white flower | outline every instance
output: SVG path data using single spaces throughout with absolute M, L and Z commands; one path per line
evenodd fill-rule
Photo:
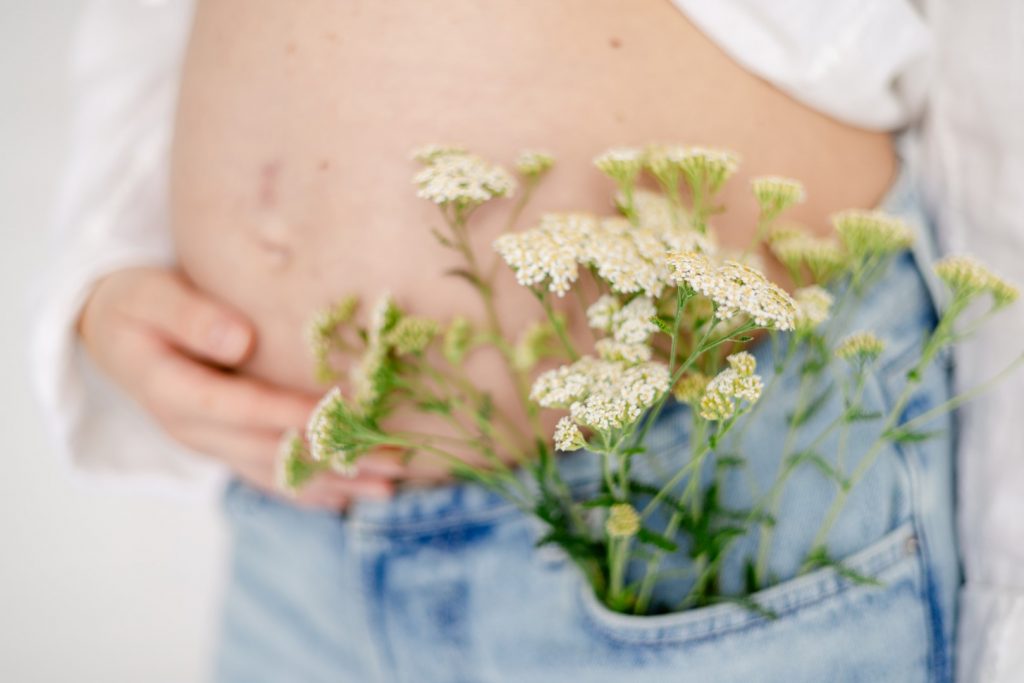
M 753 375 L 756 369 L 756 360 L 754 356 L 746 351 L 742 351 L 729 355 L 726 359 L 730 367 L 734 370 L 741 376 L 748 376 Z
M 751 404 L 759 399 L 763 390 L 763 383 L 760 376 L 753 374 L 754 358 L 742 351 L 746 355 L 734 354 L 736 360 L 730 360 L 731 367 L 719 373 L 708 384 L 700 403 L 700 416 L 707 420 L 718 421 L 726 420 L 734 415 L 741 400 Z
M 653 355 L 651 347 L 643 343 L 629 343 L 618 341 L 614 339 L 601 339 L 595 343 L 595 349 L 602 360 L 621 361 L 629 364 L 649 361 Z
M 530 398 L 545 408 L 569 408 L 573 422 L 604 432 L 620 429 L 635 422 L 668 388 L 669 374 L 667 366 L 660 363 L 646 362 L 633 364 L 598 359 L 588 356 L 568 365 L 541 374 L 534 383 Z
M 516 168 L 518 172 L 525 176 L 533 178 L 541 176 L 553 166 L 554 162 L 554 157 L 549 153 L 538 150 L 525 150 L 519 154 L 516 164 Z
M 309 444 L 310 455 L 314 461 L 326 461 L 336 455 L 329 442 L 330 412 L 338 403 L 344 401 L 340 388 L 333 386 L 320 400 L 311 414 L 306 427 L 306 437 Z
M 612 321 L 611 330 L 616 341 L 625 344 L 644 344 L 658 328 L 651 320 L 658 314 L 653 300 L 649 297 L 641 296 L 634 299 L 612 315 Z
M 702 294 L 712 300 L 716 307 L 715 316 L 720 320 L 728 320 L 740 313 L 747 315 L 759 326 L 782 330 L 792 330 L 795 324 L 796 304 L 784 290 L 769 281 L 758 270 L 734 261 L 728 261 L 717 267 L 704 255 L 692 252 L 670 254 L 669 262 L 673 269 L 671 280 L 678 284 L 684 283 L 696 292 Z
M 463 206 L 475 206 L 496 197 L 510 196 L 514 190 L 515 182 L 511 175 L 501 167 L 489 164 L 478 157 L 470 154 L 448 153 L 433 157 L 428 166 L 417 173 L 413 180 L 418 187 L 418 196 L 440 205 L 453 204 Z
M 812 330 L 827 320 L 833 303 L 833 297 L 828 291 L 817 285 L 797 289 L 794 293 L 794 298 L 797 306 L 796 325 L 797 329 L 805 331 Z
M 621 304 L 616 296 L 605 294 L 600 297 L 588 308 L 586 313 L 589 326 L 594 329 L 605 332 L 611 332 L 615 313 L 620 310 Z
M 575 213 L 571 214 L 546 214 L 538 227 L 527 231 L 504 234 L 495 241 L 494 247 L 499 254 L 514 271 L 520 285 L 532 287 L 548 282 L 548 290 L 562 297 L 578 278 L 578 266 L 588 234 L 596 230 L 597 219 L 588 214 Z
M 585 439 L 579 427 L 568 417 L 563 417 L 558 421 L 554 434 L 554 438 L 555 448 L 560 451 L 567 452 L 579 450 L 586 445 Z
M 447 145 L 434 143 L 422 146 L 413 150 L 411 157 L 414 160 L 424 164 L 429 164 L 444 156 L 455 155 L 463 155 L 467 154 L 467 150 L 463 147 L 456 145 Z

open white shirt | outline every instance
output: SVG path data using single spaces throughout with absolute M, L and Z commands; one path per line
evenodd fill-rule
M 881 131 L 912 126 L 916 133 L 916 168 L 948 249 L 977 255 L 1011 279 L 1024 283 L 1024 16 L 1024 3 L 1008 0 L 979 0 L 956 4 L 940 0 L 768 0 L 672 0 L 684 13 L 740 64 L 806 104 L 849 124 Z M 189 0 L 94 0 L 88 8 L 72 52 L 75 114 L 71 159 L 60 198 L 51 261 L 38 289 L 32 360 L 37 391 L 45 408 L 56 446 L 78 470 L 95 478 L 149 487 L 215 491 L 226 474 L 215 462 L 174 443 L 137 407 L 94 370 L 77 342 L 74 323 L 93 284 L 102 275 L 127 266 L 172 264 L 175 258 L 167 220 L 167 166 L 179 71 L 192 10 Z M 1024 396 L 1024 373 L 1019 373 L 962 412 L 959 462 L 961 542 L 967 581 L 963 595 L 959 663 L 962 681 L 1024 682 L 1024 426 L 1017 407 Z M 958 382 L 967 388 L 993 375 L 1024 348 L 1024 314 L 1004 314 L 958 351 Z

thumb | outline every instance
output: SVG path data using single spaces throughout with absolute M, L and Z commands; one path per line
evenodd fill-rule
M 129 316 L 153 329 L 170 343 L 195 356 L 225 366 L 237 366 L 249 356 L 255 341 L 255 333 L 250 323 L 239 313 L 193 287 L 179 275 L 171 271 L 147 271 L 127 299 L 125 311 Z

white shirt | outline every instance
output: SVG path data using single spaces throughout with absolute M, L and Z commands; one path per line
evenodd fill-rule
M 976 254 L 1011 279 L 1024 284 L 1024 81 L 1024 4 L 1008 0 L 975 0 L 955 6 L 947 0 L 860 0 L 672 0 L 684 13 L 740 64 L 806 104 L 852 125 L 884 131 L 913 126 L 918 132 L 920 173 L 947 248 Z M 171 441 L 144 413 L 94 371 L 76 341 L 75 321 L 92 285 L 103 274 L 130 265 L 173 264 L 174 256 L 167 221 L 167 160 L 179 69 L 192 8 L 189 0 L 93 0 L 73 49 L 76 113 L 72 159 L 58 205 L 58 228 L 51 266 L 40 287 L 33 344 L 36 387 L 52 426 L 55 444 L 77 470 L 102 479 L 129 480 L 163 488 L 176 481 L 216 488 L 226 473 L 209 460 Z M 1017 403 L 1024 395 L 1024 373 L 1019 373 L 963 412 L 959 469 L 961 542 L 967 581 L 963 595 L 959 661 L 962 680 L 998 683 L 1024 680 L 1024 422 L 1017 415 Z M 1004 315 L 958 351 L 958 382 L 967 388 L 993 375 L 1024 347 L 1024 316 L 1017 312 Z

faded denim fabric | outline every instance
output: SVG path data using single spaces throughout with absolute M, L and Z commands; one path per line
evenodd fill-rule
M 769 568 L 782 582 L 753 596 L 778 616 L 773 620 L 731 603 L 658 616 L 638 617 L 612 613 L 598 603 L 574 566 L 557 549 L 533 548 L 541 528 L 500 498 L 472 484 L 404 490 L 391 501 L 359 503 L 345 516 L 299 510 L 236 482 L 226 492 L 225 507 L 233 538 L 233 560 L 216 671 L 217 681 L 236 683 L 284 682 L 537 683 L 572 681 L 630 683 L 673 681 L 759 683 L 890 681 L 905 683 L 949 681 L 959 572 L 953 530 L 952 421 L 929 425 L 945 432 L 933 440 L 888 447 L 853 493 L 829 538 L 829 552 L 859 574 L 879 580 L 878 586 L 852 582 L 829 567 L 793 579 L 836 488 L 813 466 L 797 470 L 785 490 Z M 872 373 L 865 389 L 866 410 L 889 410 L 937 314 L 916 256 L 901 254 L 889 274 L 852 313 L 851 329 L 872 329 L 888 343 L 880 368 Z M 799 379 L 791 366 L 773 400 L 762 407 L 743 440 L 750 467 L 728 474 L 729 505 L 750 504 L 751 479 L 762 492 L 774 480 Z M 650 435 L 649 475 L 687 455 L 688 407 L 676 404 L 665 410 Z M 906 410 L 906 420 L 949 398 L 948 364 L 943 356 L 929 371 Z M 927 225 L 905 172 L 891 190 L 882 208 L 920 226 Z M 573 487 L 592 488 L 599 476 L 595 454 L 580 452 L 559 457 L 559 467 Z M 809 440 L 843 408 L 838 392 L 831 392 L 802 432 Z M 741 586 L 742 556 L 726 566 L 725 589 Z M 667 604 L 686 594 L 686 582 L 661 589 L 657 597 Z M 759 371 L 771 376 L 771 349 L 758 345 Z M 836 437 L 823 441 L 819 452 L 834 459 Z M 756 530 L 736 548 L 756 551 Z M 848 470 L 867 447 L 850 448 Z M 926 233 L 918 238 L 925 250 L 930 239 Z M 877 431 L 877 421 L 857 428 Z

